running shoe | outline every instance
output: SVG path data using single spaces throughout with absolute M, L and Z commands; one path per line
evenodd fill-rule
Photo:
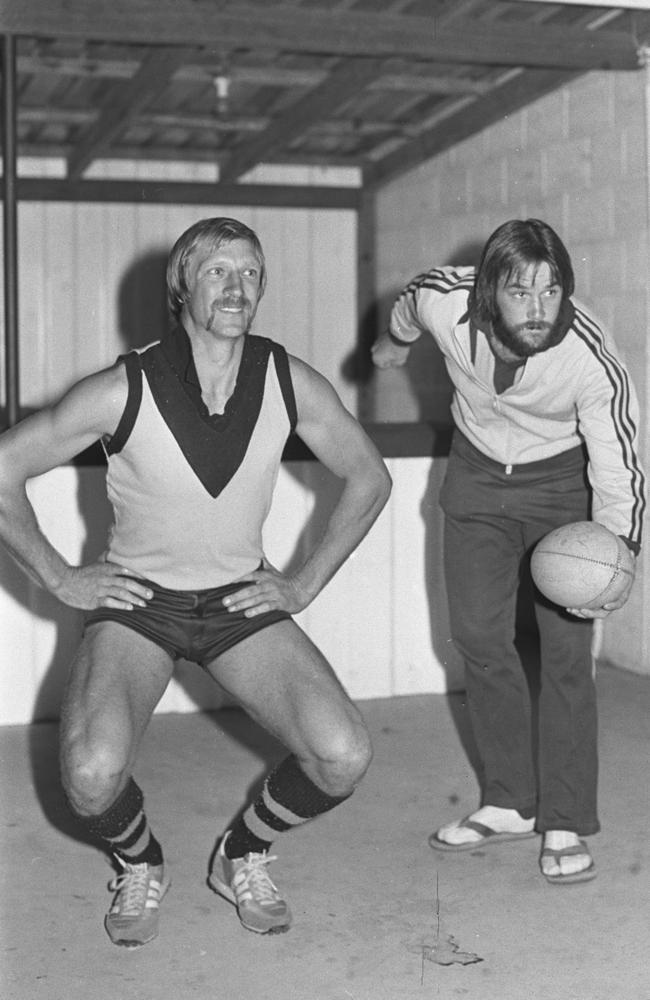
M 288 931 L 291 924 L 291 914 L 287 904 L 270 878 L 267 869 L 270 862 L 277 859 L 265 853 L 250 853 L 241 858 L 227 859 L 224 849 L 229 832 L 222 838 L 208 882 L 212 889 L 236 906 L 241 923 L 248 930 L 261 934 L 276 934 Z
M 145 863 L 130 864 L 117 857 L 118 861 L 124 870 L 111 881 L 109 888 L 116 893 L 110 909 L 105 918 L 105 926 L 108 934 L 114 944 L 132 949 L 139 947 L 153 940 L 158 935 L 159 905 L 169 886 L 169 880 L 165 880 L 163 866 L 151 866 Z

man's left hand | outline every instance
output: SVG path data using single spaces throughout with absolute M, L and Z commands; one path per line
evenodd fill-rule
M 248 618 L 270 611 L 279 610 L 294 614 L 304 609 L 310 601 L 301 591 L 295 580 L 277 570 L 266 562 L 264 568 L 248 574 L 242 580 L 242 588 L 224 598 L 223 603 L 229 612 L 243 611 Z
M 616 599 L 608 602 L 600 608 L 566 608 L 567 612 L 577 617 L 585 619 L 601 619 L 605 618 L 612 612 L 624 606 L 630 595 L 634 582 L 635 560 L 631 560 L 632 575 L 626 588 Z

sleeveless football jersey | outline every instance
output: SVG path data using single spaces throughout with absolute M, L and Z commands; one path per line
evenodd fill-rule
M 287 354 L 281 346 L 265 338 L 246 335 L 236 386 L 223 414 L 210 415 L 202 402 L 187 333 L 181 329 L 140 352 L 132 352 L 124 357 L 129 385 L 128 401 L 115 435 L 105 447 L 108 460 L 107 488 L 114 515 L 107 558 L 162 586 L 179 590 L 199 590 L 224 585 L 259 567 L 262 557 L 262 526 L 268 514 L 285 443 L 297 419 Z M 186 372 L 178 362 L 180 343 L 187 359 Z

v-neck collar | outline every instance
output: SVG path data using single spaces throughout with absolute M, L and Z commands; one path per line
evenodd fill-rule
M 267 367 L 271 350 L 271 340 L 246 336 L 236 386 L 223 414 L 210 415 L 201 397 L 201 388 L 196 374 L 188 337 L 186 346 L 170 345 L 166 338 L 153 348 L 143 353 L 141 363 L 156 406 L 189 464 L 208 492 L 215 497 L 222 491 L 236 472 L 243 460 L 256 425 L 263 402 Z
M 217 426 L 229 423 L 234 413 L 240 405 L 247 381 L 250 377 L 253 363 L 251 355 L 249 335 L 245 335 L 239 367 L 233 392 L 227 401 L 223 413 L 211 414 L 202 397 L 202 390 L 195 362 L 190 338 L 183 326 L 179 324 L 176 328 L 161 339 L 160 347 L 164 356 L 174 370 L 185 392 L 192 402 L 201 418 L 213 426 Z

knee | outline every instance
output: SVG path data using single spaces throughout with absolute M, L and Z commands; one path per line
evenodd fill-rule
M 369 734 L 364 724 L 360 721 L 356 721 L 350 726 L 336 730 L 329 735 L 329 739 L 319 749 L 314 763 L 316 772 L 315 779 L 318 785 L 330 795 L 341 796 L 350 794 L 364 776 L 371 762 L 373 753 Z
M 97 815 L 105 811 L 115 800 L 120 793 L 128 777 L 128 762 L 118 753 L 108 746 L 96 743 L 87 745 L 73 739 L 62 742 L 61 753 L 61 775 L 64 791 L 73 810 L 81 815 Z
M 351 784 L 356 785 L 364 776 L 370 765 L 373 753 L 370 737 L 365 725 L 357 724 L 354 728 L 354 733 L 345 741 L 339 758 L 342 763 Z

